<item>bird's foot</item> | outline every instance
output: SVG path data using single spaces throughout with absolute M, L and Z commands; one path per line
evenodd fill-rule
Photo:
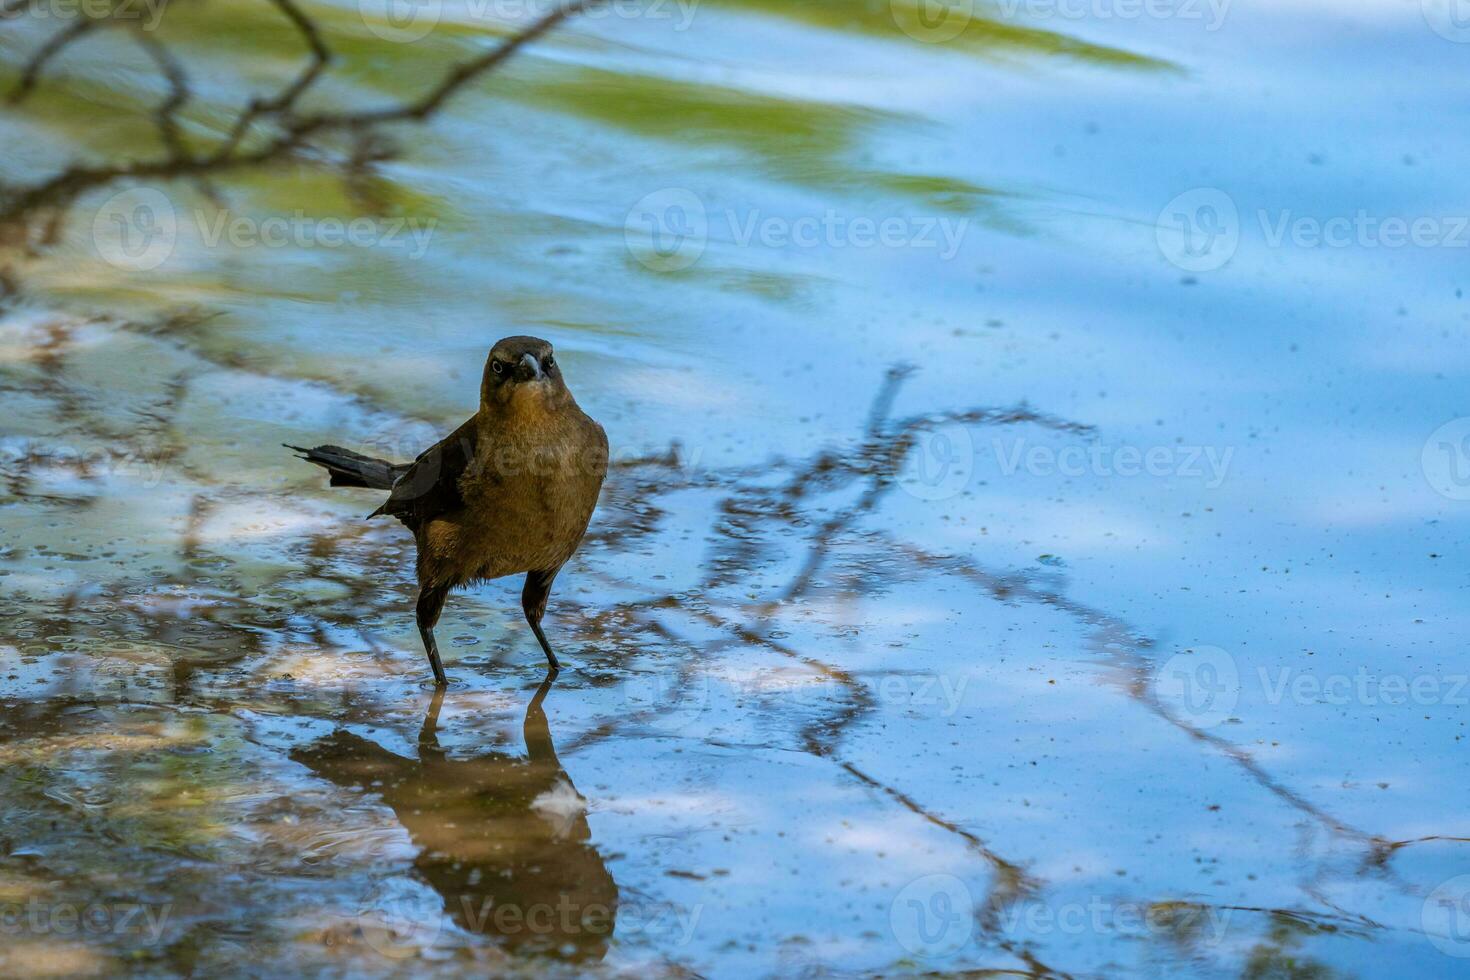
M 432 677 L 421 680 L 418 685 L 420 689 L 432 692 L 440 692 L 466 689 L 471 686 L 467 682 L 446 676 L 442 684 Z

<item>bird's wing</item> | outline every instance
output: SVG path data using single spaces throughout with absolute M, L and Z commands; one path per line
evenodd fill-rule
M 438 516 L 461 507 L 464 503 L 459 490 L 459 480 L 475 458 L 478 430 L 472 418 L 438 443 L 423 452 L 395 483 L 387 500 L 369 518 L 385 514 L 399 518 L 404 524 L 413 529 Z

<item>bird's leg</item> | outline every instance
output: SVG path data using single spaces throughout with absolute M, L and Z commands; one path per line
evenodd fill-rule
M 522 604 L 524 613 L 548 660 L 550 670 L 554 673 L 560 670 L 559 662 L 541 627 L 541 620 L 544 614 L 552 583 L 559 569 L 548 571 L 533 571 L 527 574 L 522 595 Z
M 447 594 L 447 589 L 442 587 L 423 587 L 420 592 L 416 609 L 418 627 L 434 674 L 436 685 L 441 688 L 448 685 L 433 631 L 443 607 Z

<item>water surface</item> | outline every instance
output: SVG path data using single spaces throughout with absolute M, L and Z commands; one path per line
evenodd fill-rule
M 572 22 L 426 126 L 395 131 L 402 155 L 355 189 L 306 162 L 197 186 L 156 184 L 174 218 L 161 264 L 144 271 L 123 247 L 113 188 L 80 200 L 56 247 L 12 266 L 24 292 L 0 318 L 0 667 L 0 963 L 8 974 L 603 974 L 1380 977 L 1463 975 L 1469 952 L 1465 673 L 1467 356 L 1464 46 L 1432 3 L 1234 3 L 1139 17 L 1114 4 L 975 10 L 960 30 L 906 6 L 708 0 Z M 581 404 L 607 427 L 617 462 L 587 545 L 559 581 L 547 622 L 571 668 L 548 688 L 509 580 L 453 597 L 439 631 L 454 688 L 435 698 L 411 618 L 411 547 L 401 527 L 363 522 L 372 494 L 332 490 L 278 444 L 332 440 L 407 459 L 467 414 L 489 344 L 511 332 L 551 338 Z M 23 184 L 79 155 L 155 153 L 137 114 L 165 93 L 143 55 L 112 35 L 59 59 L 54 81 L 4 117 L 0 180 Z M 339 55 L 318 104 L 363 105 L 424 89 L 446 64 L 512 28 L 485 5 L 443 4 L 434 31 L 408 43 L 368 4 L 308 4 Z M 301 42 L 265 5 L 232 0 L 171 12 L 162 33 L 197 73 L 189 136 L 216 139 L 245 93 L 295 70 Z M 0 31 L 5 85 L 56 22 L 23 16 Z M 325 223 L 365 216 L 370 242 L 333 246 Z M 1427 221 L 1417 242 L 1395 237 L 1390 221 Z

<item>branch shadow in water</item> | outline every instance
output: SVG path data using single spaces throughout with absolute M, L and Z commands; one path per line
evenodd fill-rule
M 796 733 L 798 750 L 826 759 L 876 794 L 955 835 L 990 864 L 996 874 L 981 914 L 1028 898 L 1046 885 L 1032 877 L 1024 861 L 995 853 L 962 814 L 942 814 L 916 791 L 854 766 L 843 754 L 843 737 L 878 708 L 864 679 L 787 641 L 768 622 L 786 602 L 813 596 L 860 595 L 909 575 L 944 575 L 967 583 L 986 600 L 1047 606 L 1087 628 L 1092 655 L 1118 669 L 1116 689 L 1207 750 L 1228 758 L 1261 787 L 1327 833 L 1367 852 L 1359 873 L 1386 874 L 1393 855 L 1416 841 L 1396 841 L 1358 829 L 1281 781 L 1241 746 L 1184 722 L 1152 690 L 1153 642 L 1113 615 L 1072 599 L 1052 580 L 1029 573 L 988 568 L 973 558 L 929 552 L 862 520 L 877 511 L 920 433 L 942 424 L 1032 424 L 1081 435 L 1090 428 L 1016 406 L 935 413 L 894 420 L 892 411 L 907 370 L 897 367 L 881 386 L 861 437 L 849 448 L 751 466 L 696 471 L 683 466 L 676 451 L 624 462 L 616 468 L 588 548 L 630 553 L 666 523 L 661 500 L 686 488 L 720 493 L 720 503 L 710 533 L 714 546 L 697 588 L 590 611 L 568 596 L 560 611 L 578 614 L 578 641 L 653 639 L 687 650 L 670 665 L 687 680 L 718 647 L 758 646 L 816 671 L 844 692 Z M 425 879 L 436 869 L 450 915 L 463 915 L 465 886 L 453 877 L 453 860 L 440 866 L 431 853 L 434 829 L 414 827 L 413 791 L 434 808 L 441 792 L 446 807 L 467 806 L 476 784 L 524 821 L 549 782 L 533 792 L 537 771 L 554 777 L 562 767 L 533 752 L 525 759 L 493 754 L 478 760 L 451 760 L 428 738 L 417 761 L 403 759 L 343 732 L 317 748 L 323 765 L 334 761 L 343 786 L 365 784 L 350 768 L 387 773 L 385 797 L 419 846 Z M 352 571 L 377 544 L 364 544 L 325 527 L 282 586 L 306 577 L 330 578 L 352 589 L 349 598 L 298 613 L 298 618 L 337 629 L 366 615 L 397 615 L 400 599 Z M 736 581 L 794 532 L 807 549 L 790 581 L 748 602 L 715 601 L 707 592 Z M 178 634 L 179 645 L 218 644 L 247 658 L 260 651 L 259 632 L 239 629 L 256 610 L 248 596 L 222 597 L 203 634 Z M 91 412 L 68 397 L 61 345 L 43 360 L 41 393 L 54 401 L 59 416 L 83 427 L 92 423 Z M 126 604 L 79 597 L 78 609 L 122 615 L 124 625 L 157 635 L 166 612 L 144 618 Z M 31 614 L 44 623 L 43 636 L 85 635 L 63 609 L 44 603 Z M 191 666 L 174 686 L 176 699 L 190 698 L 197 679 L 206 690 L 220 663 L 211 657 Z M 724 635 L 714 642 L 686 642 L 665 620 L 675 611 Z M 566 846 L 591 852 L 584 880 L 617 891 L 587 835 Z M 627 714 L 587 733 L 573 747 L 626 733 L 636 717 Z M 856 501 L 832 514 L 821 510 L 818 496 L 856 484 Z M 172 429 L 189 376 L 159 408 L 156 429 Z M 211 484 L 206 485 L 190 526 L 214 499 L 260 490 Z M 908 562 L 865 563 L 852 549 L 881 549 Z M 192 567 L 172 582 L 155 578 L 138 583 L 149 591 L 194 582 Z M 14 495 L 42 507 L 60 505 L 38 498 L 19 472 Z M 215 549 L 188 543 L 184 550 L 203 562 Z M 457 860 L 492 867 L 478 854 L 461 854 Z M 180 460 L 165 457 L 163 466 L 188 475 Z M 1303 894 L 1332 908 L 1319 891 L 1307 885 Z M 1378 925 L 1354 913 L 1349 919 L 1369 929 Z M 1313 914 L 1300 909 L 1271 909 L 1280 914 Z M 1028 958 L 1036 976 L 1049 970 Z M 594 941 L 585 957 L 601 956 Z M 991 932 L 1002 949 L 1009 941 Z

